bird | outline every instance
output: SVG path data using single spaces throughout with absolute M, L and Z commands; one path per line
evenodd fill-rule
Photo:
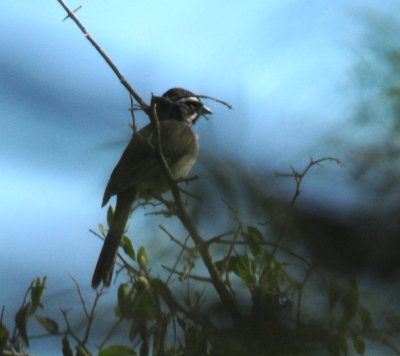
M 171 88 L 160 97 L 155 97 L 155 108 L 159 124 L 159 137 L 156 131 L 155 125 L 150 123 L 137 132 L 133 134 L 120 159 L 111 174 L 103 196 L 102 207 L 106 205 L 112 196 L 116 195 L 116 207 L 95 268 L 92 279 L 92 288 L 96 289 L 102 282 L 105 287 L 110 286 L 118 252 L 132 209 L 133 203 L 140 198 L 146 200 L 159 197 L 170 188 L 160 162 L 158 149 L 160 144 L 164 158 L 169 167 L 172 178 L 176 180 L 183 178 L 187 175 L 197 159 L 199 150 L 198 137 L 192 128 L 198 118 L 212 112 L 201 100 L 197 95 L 190 91 L 182 88 Z

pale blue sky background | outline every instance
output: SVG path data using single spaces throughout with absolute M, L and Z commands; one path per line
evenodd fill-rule
M 179 86 L 226 100 L 233 104 L 235 110 L 230 111 L 214 103 L 209 103 L 215 113 L 209 121 L 202 120 L 197 126 L 202 147 L 211 147 L 220 155 L 236 156 L 240 160 L 258 157 L 248 165 L 265 166 L 265 171 L 286 170 L 291 164 L 302 168 L 310 156 L 336 155 L 319 140 L 344 125 L 351 114 L 351 102 L 346 93 L 364 26 L 363 14 L 400 13 L 400 2 L 390 0 L 382 1 L 302 1 L 298 0 L 262 1 L 89 1 L 77 15 L 91 34 L 111 57 L 131 84 L 147 99 L 153 93 L 161 94 L 170 87 Z M 128 94 L 103 60 L 71 21 L 61 22 L 66 13 L 56 1 L 4 1 L 0 1 L 0 163 L 0 222 L 2 229 L 0 244 L 0 303 L 9 305 L 8 319 L 32 279 L 37 275 L 48 274 L 49 289 L 73 289 L 67 273 L 73 274 L 87 290 L 101 244 L 87 232 L 105 220 L 105 210 L 100 208 L 103 190 L 109 175 L 129 137 Z M 320 182 L 319 198 L 337 204 L 352 205 L 357 199 L 358 193 L 339 185 L 341 172 L 335 168 L 338 179 L 328 187 Z M 311 197 L 316 188 L 303 187 L 303 195 Z M 79 6 L 80 1 L 68 1 L 71 8 Z M 219 137 L 220 143 L 215 146 L 214 137 Z

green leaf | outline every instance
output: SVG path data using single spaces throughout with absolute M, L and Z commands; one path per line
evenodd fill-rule
M 58 334 L 59 330 L 58 324 L 53 320 L 44 316 L 40 315 L 35 315 L 36 319 L 45 330 L 54 335 Z
M 62 340 L 62 348 L 63 356 L 73 356 L 73 351 L 70 343 L 68 338 L 65 335 Z
M 18 310 L 15 316 L 15 323 L 23 342 L 27 346 L 29 346 L 29 340 L 27 334 L 27 326 L 29 319 L 31 315 L 31 310 L 33 309 L 32 305 L 33 304 L 29 302 Z
M 110 204 L 110 205 L 107 211 L 107 221 L 108 227 L 110 227 L 112 222 L 113 217 L 115 212 L 115 210 L 114 206 Z
M 5 325 L 0 325 L 0 353 L 3 351 L 7 344 L 7 339 L 8 341 L 9 332 Z
M 148 258 L 146 250 L 142 245 L 139 250 L 137 256 L 137 260 L 139 265 L 141 269 L 146 270 L 147 270 L 148 262 Z
M 123 283 L 119 286 L 118 291 L 118 298 L 117 315 L 120 317 L 125 318 L 129 318 L 131 315 L 133 307 L 133 292 L 129 286 L 128 283 Z
M 123 345 L 112 345 L 101 350 L 98 354 L 98 356 L 136 356 L 137 354 L 133 349 Z
M 262 233 L 256 228 L 252 226 L 249 226 L 247 230 L 249 231 L 243 233 L 243 236 L 251 251 L 254 257 L 256 257 L 260 255 L 262 251 L 261 247 L 262 247 L 261 243 L 262 243 L 264 239 Z
M 259 242 L 263 242 L 264 238 L 261 232 L 256 228 L 252 226 L 248 226 L 248 233 L 252 235 L 258 243 Z
M 106 237 L 106 233 L 105 228 L 103 224 L 99 224 L 99 230 L 102 236 L 105 237 Z
M 229 263 L 229 270 L 233 272 L 241 278 L 245 282 L 248 284 L 252 284 L 256 283 L 256 265 L 254 260 L 249 258 L 246 254 L 241 256 L 231 256 Z
M 359 315 L 363 326 L 365 328 L 370 328 L 372 325 L 372 318 L 370 313 L 365 307 L 361 306 L 360 306 L 358 310 Z
M 122 246 L 125 253 L 134 261 L 136 261 L 136 258 L 135 253 L 131 239 L 127 236 L 125 234 L 123 238 L 123 242 Z
M 145 312 L 148 319 L 154 320 L 155 316 L 156 316 L 157 310 L 156 304 L 151 293 L 149 291 L 145 291 L 142 295 L 141 302 L 141 306 Z
M 41 306 L 41 300 L 43 296 L 44 292 L 46 288 L 46 277 L 44 277 L 42 282 L 38 276 L 35 281 L 35 283 L 31 290 L 31 295 L 32 307 L 31 313 L 33 314 L 38 306 Z

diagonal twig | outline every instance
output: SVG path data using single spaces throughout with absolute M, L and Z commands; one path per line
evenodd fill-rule
M 149 106 L 133 88 L 128 82 L 123 75 L 122 75 L 117 67 L 110 58 L 88 32 L 81 22 L 79 21 L 74 12 L 67 6 L 63 0 L 57 0 L 62 7 L 64 8 L 67 13 L 69 18 L 71 18 L 83 33 L 84 35 L 95 48 L 107 63 L 116 75 L 122 84 L 135 99 L 139 104 L 142 109 L 147 112 L 149 108 Z

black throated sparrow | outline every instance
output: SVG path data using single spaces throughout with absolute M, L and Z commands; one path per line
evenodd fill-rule
M 104 193 L 102 208 L 113 195 L 117 196 L 115 212 L 95 269 L 92 280 L 92 287 L 96 288 L 102 281 L 105 286 L 110 285 L 118 250 L 130 215 L 133 202 L 139 198 L 148 199 L 159 196 L 169 189 L 164 172 L 160 164 L 157 154 L 158 141 L 152 123 L 139 130 L 138 134 L 133 136 L 112 173 Z M 173 88 L 164 93 L 161 97 L 157 97 L 156 111 L 160 126 L 160 139 L 162 152 L 168 164 L 173 178 L 178 179 L 183 178 L 190 170 L 197 158 L 199 148 L 197 136 L 191 127 L 201 115 L 212 113 L 193 92 L 179 88 Z

